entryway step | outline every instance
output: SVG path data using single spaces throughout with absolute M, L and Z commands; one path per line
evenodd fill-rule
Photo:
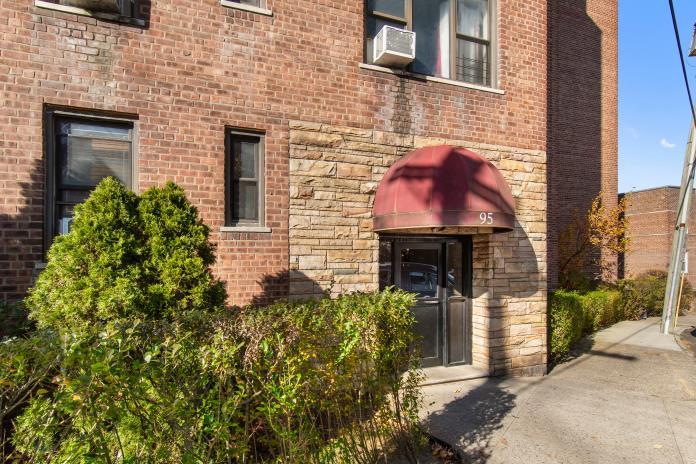
M 469 365 L 456 366 L 446 367 L 442 366 L 432 367 L 421 369 L 425 376 L 425 380 L 419 385 L 425 386 L 470 380 L 489 377 L 490 373 L 489 370 Z

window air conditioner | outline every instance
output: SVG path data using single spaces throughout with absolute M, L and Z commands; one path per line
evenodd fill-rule
M 373 43 L 374 50 L 373 63 L 381 66 L 400 67 L 404 67 L 413 61 L 415 57 L 416 36 L 415 32 L 405 30 L 390 26 L 384 26 L 375 37 Z

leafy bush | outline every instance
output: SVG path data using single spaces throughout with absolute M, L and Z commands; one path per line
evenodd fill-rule
M 0 340 L 7 337 L 12 337 L 24 335 L 33 329 L 33 323 L 28 319 L 26 310 L 21 302 L 13 302 L 0 300 Z
M 182 189 L 171 183 L 147 191 L 139 198 L 112 177 L 101 182 L 85 203 L 76 207 L 74 220 L 69 234 L 56 237 L 48 255 L 48 263 L 25 302 L 40 327 L 56 327 L 62 330 L 82 332 L 97 324 L 124 319 L 161 319 L 172 320 L 197 312 L 213 312 L 222 310 L 226 296 L 222 283 L 214 279 L 208 267 L 214 262 L 214 248 L 208 241 L 209 228 L 198 217 L 196 209 L 189 204 Z
M 331 301 L 284 304 L 178 322 L 140 321 L 98 324 L 77 337 L 65 337 L 58 374 L 43 378 L 44 390 L 34 395 L 15 425 L 14 444 L 20 456 L 43 462 L 53 461 L 148 462 L 374 462 L 396 444 L 405 455 L 415 456 L 412 432 L 417 420 L 418 376 L 412 368 L 418 359 L 413 350 L 411 294 L 388 291 L 382 293 L 349 295 Z
M 49 261 L 26 302 L 40 329 L 33 336 L 0 346 L 0 360 L 8 364 L 0 373 L 0 383 L 9 386 L 7 398 L 20 388 L 27 392 L 14 402 L 13 411 L 23 410 L 14 421 L 13 458 L 20 462 L 159 462 L 206 463 L 233 462 L 374 462 L 395 444 L 413 461 L 412 431 L 417 419 L 418 395 L 412 312 L 413 296 L 400 291 L 351 295 L 317 302 L 279 303 L 266 308 L 226 311 L 224 287 L 209 272 L 215 257 L 204 226 L 178 186 L 151 189 L 138 198 L 112 179 L 103 181 L 84 205 L 78 206 L 70 234 L 57 238 L 48 255 Z
M 620 286 L 624 295 L 624 300 L 634 308 L 636 313 L 647 316 L 658 316 L 662 314 L 667 278 L 667 272 L 658 270 L 644 272 L 633 279 L 628 279 L 620 283 Z M 690 308 L 693 300 L 693 290 L 688 280 L 684 279 L 680 304 L 680 309 L 687 312 Z
M 60 354 L 57 337 L 51 332 L 41 331 L 28 338 L 11 337 L 0 341 L 0 458 L 5 456 L 10 452 L 6 441 L 12 430 L 12 421 L 19 415 L 29 399 L 46 393 L 51 388 L 50 379 L 56 373 Z
M 556 361 L 560 360 L 570 351 L 571 347 L 585 335 L 620 321 L 630 319 L 635 319 L 636 316 L 630 305 L 625 304 L 621 291 L 613 289 L 601 289 L 584 293 L 573 292 L 558 290 L 549 295 L 550 335 L 551 357 Z

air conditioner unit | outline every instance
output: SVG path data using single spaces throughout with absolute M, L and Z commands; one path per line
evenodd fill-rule
M 374 50 L 373 63 L 380 66 L 399 67 L 404 67 L 410 63 L 415 59 L 416 36 L 415 32 L 405 30 L 390 26 L 384 26 L 375 37 L 373 43 Z

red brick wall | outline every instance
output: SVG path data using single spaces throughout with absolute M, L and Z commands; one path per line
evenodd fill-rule
M 358 67 L 363 55 L 363 2 L 359 0 L 268 0 L 273 18 L 222 7 L 217 0 L 177 1 L 153 0 L 149 8 L 149 26 L 142 29 L 34 7 L 33 0 L 0 0 L 0 148 L 0 298 L 19 298 L 29 286 L 34 267 L 42 258 L 43 182 L 42 109 L 48 104 L 137 115 L 139 130 L 139 188 L 143 189 L 170 179 L 182 185 L 212 230 L 218 249 L 217 274 L 228 282 L 231 303 L 244 303 L 259 295 L 280 296 L 287 292 L 288 244 L 288 120 L 294 119 L 453 138 L 539 150 L 546 150 L 546 1 L 499 0 L 500 87 L 505 90 L 504 96 L 440 83 L 406 79 Z M 224 217 L 224 126 L 258 129 L 266 132 L 266 213 L 271 233 L 219 233 Z
M 668 270 L 679 197 L 679 187 L 661 187 L 653 189 L 633 192 L 625 194 L 627 203 L 626 216 L 628 220 L 628 236 L 630 240 L 630 247 L 624 258 L 623 272 L 626 277 L 634 277 L 644 272 L 652 270 Z M 691 284 L 696 284 L 696 270 L 694 266 L 696 257 L 696 242 L 691 236 L 687 236 L 687 247 L 690 257 L 690 273 L 688 277 Z M 693 214 L 696 198 L 696 194 L 692 198 L 689 230 L 696 230 L 696 214 Z
M 552 289 L 557 283 L 558 234 L 572 221 L 576 214 L 584 214 L 595 197 L 602 191 L 604 204 L 612 208 L 617 203 L 618 157 L 617 123 L 618 113 L 618 0 L 552 0 L 549 4 L 549 100 L 548 147 L 549 190 L 548 201 L 549 245 L 549 285 Z M 616 276 L 616 258 L 605 254 L 603 259 L 610 260 L 613 270 L 607 278 Z

